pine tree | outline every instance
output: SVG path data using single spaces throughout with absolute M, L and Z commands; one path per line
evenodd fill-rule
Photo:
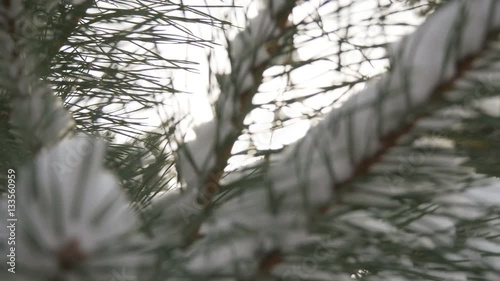
M 495 0 L 465 1 L 308 0 L 238 1 L 86 0 L 4 0 L 0 2 L 0 150 L 0 207 L 3 226 L 0 230 L 1 280 L 59 281 L 202 280 L 500 280 L 499 173 L 499 132 L 500 104 L 498 95 L 500 6 Z M 212 116 L 211 120 L 197 125 L 174 104 L 185 101 L 187 94 L 175 78 L 208 67 L 208 94 Z M 181 45 L 207 50 L 206 66 L 174 53 Z M 142 120 L 141 116 L 154 116 L 154 120 Z M 205 97 L 190 98 L 205 103 Z

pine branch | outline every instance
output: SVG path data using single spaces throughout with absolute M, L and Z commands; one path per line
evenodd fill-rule
M 439 90 L 439 85 L 461 75 L 457 63 L 481 51 L 487 37 L 487 33 L 494 31 L 500 23 L 492 22 L 493 18 L 479 18 L 487 11 L 496 10 L 496 2 L 483 1 L 481 6 L 472 7 L 460 1 L 446 5 L 428 18 L 426 22 L 413 34 L 405 39 L 394 53 L 393 64 L 389 73 L 368 85 L 366 89 L 350 98 L 341 108 L 333 111 L 316 127 L 310 130 L 305 138 L 290 148 L 286 155 L 278 156 L 271 168 L 270 176 L 277 193 L 290 193 L 293 189 L 297 192 L 303 191 L 305 200 L 304 205 L 311 206 L 326 202 L 338 185 L 367 170 L 384 152 L 384 147 L 392 145 L 399 136 L 398 129 L 402 134 L 414 118 L 413 111 L 420 106 L 425 106 L 434 90 Z M 296 175 L 284 185 L 281 178 L 290 177 L 290 171 L 296 171 Z M 314 176 L 307 175 L 314 172 Z
M 27 40 L 23 31 L 30 30 L 25 27 L 30 24 L 22 17 L 26 16 L 23 8 L 23 4 L 17 1 L 13 2 L 5 0 L 0 8 L 2 15 L 1 43 L 6 51 L 1 62 L 3 74 L 6 79 L 2 82 L 2 88 L 7 91 L 8 100 L 11 100 L 12 110 L 10 116 L 12 125 L 17 135 L 31 152 L 36 152 L 41 148 L 55 143 L 72 129 L 72 121 L 69 115 L 64 109 L 59 99 L 54 96 L 50 89 L 40 82 L 35 70 L 43 59 L 43 55 L 33 53 L 33 48 Z
M 70 270 L 73 278 L 108 279 L 117 268 L 126 266 L 136 268 L 148 259 L 143 253 L 142 234 L 137 231 L 138 221 L 114 176 L 103 168 L 105 144 L 83 136 L 75 136 L 70 139 L 60 140 L 73 131 L 73 120 L 49 87 L 41 81 L 36 70 L 45 59 L 44 55 L 34 52 L 36 43 L 30 37 L 29 22 L 25 19 L 29 15 L 22 1 L 6 1 L 0 2 L 0 44 L 6 51 L 0 55 L 0 70 L 3 77 L 0 86 L 6 94 L 11 110 L 10 116 L 14 134 L 24 145 L 30 157 L 22 160 L 21 172 L 23 176 L 18 182 L 20 196 L 16 198 L 17 167 L 8 166 L 9 202 L 8 218 L 15 220 L 10 225 L 15 227 L 17 239 L 26 239 L 20 243 L 9 243 L 11 252 L 18 251 L 23 258 L 18 260 L 21 270 L 16 271 L 15 258 L 8 274 L 16 273 L 26 280 L 59 280 L 66 279 Z M 106 258 L 98 265 L 95 259 L 82 267 L 92 257 Z M 111 242 L 122 240 L 119 247 L 113 246 Z M 34 28 L 34 35 L 40 35 L 41 29 Z M 58 1 L 44 1 L 50 7 Z M 43 218 L 38 215 L 47 214 Z M 6 209 L 1 214 L 7 214 Z
M 262 82 L 263 73 L 286 48 L 283 38 L 298 34 L 285 23 L 296 1 L 267 1 L 267 8 L 228 44 L 232 73 L 218 76 L 222 92 L 215 104 L 215 120 L 197 129 L 198 139 L 178 150 L 181 172 L 189 187 L 187 192 L 170 192 L 159 198 L 151 198 L 169 184 L 172 163 L 167 145 L 175 123 L 125 144 L 115 144 L 107 155 L 108 165 L 114 169 L 144 218 L 139 232 L 137 219 L 114 176 L 103 168 L 104 145 L 84 136 L 61 141 L 69 123 L 67 114 L 49 88 L 40 81 L 38 71 L 47 58 L 36 56 L 35 43 L 19 35 L 21 20 L 6 13 L 0 14 L 0 43 L 8 48 L 0 56 L 0 68 L 7 79 L 0 84 L 8 93 L 0 97 L 11 104 L 13 123 L 18 136 L 37 154 L 22 171 L 20 182 L 20 247 L 21 279 L 59 280 L 64 278 L 102 280 L 115 278 L 120 266 L 133 269 L 132 278 L 143 280 L 352 280 L 500 280 L 497 252 L 500 242 L 498 212 L 500 180 L 475 174 L 464 156 L 471 156 L 470 164 L 479 164 L 481 171 L 495 173 L 488 165 L 498 165 L 498 159 L 485 159 L 485 155 L 499 151 L 498 134 L 499 109 L 470 102 L 458 113 L 451 106 L 466 102 L 471 93 L 474 99 L 483 99 L 476 91 L 487 87 L 487 95 L 499 97 L 493 80 L 483 81 L 480 67 L 498 76 L 499 47 L 483 42 L 500 27 L 500 6 L 493 0 L 451 2 L 435 12 L 414 34 L 408 37 L 394 50 L 392 69 L 330 114 L 302 140 L 285 150 L 226 178 L 222 176 L 233 146 L 243 127 L 243 120 L 253 107 L 252 100 Z M 151 105 L 151 93 L 164 87 L 159 83 L 140 91 L 131 81 L 145 77 L 154 83 L 154 78 L 130 70 L 126 78 L 116 75 L 125 70 L 113 64 L 122 62 L 128 67 L 142 65 L 139 56 L 166 61 L 154 51 L 145 48 L 145 53 L 135 53 L 119 46 L 118 41 L 139 32 L 138 42 L 149 42 L 151 33 L 141 29 L 142 23 L 124 33 L 113 33 L 118 37 L 91 36 L 76 43 L 70 39 L 89 23 L 84 18 L 67 42 L 73 49 L 60 51 L 56 56 L 53 83 L 61 89 L 75 85 L 88 89 L 100 109 L 118 99 L 124 105 L 128 100 Z M 96 64 L 85 69 L 103 71 L 103 79 L 94 84 L 92 75 L 72 74 L 72 68 L 82 62 L 71 55 L 103 55 L 112 65 Z M 103 118 L 79 123 L 80 127 L 96 134 L 103 130 L 116 130 L 120 120 L 132 127 L 131 120 L 115 118 L 115 112 L 106 112 L 104 119 L 113 124 L 101 124 Z M 70 92 L 61 91 L 62 97 L 87 117 L 100 111 L 86 104 L 85 95 Z M 138 10 L 121 9 L 92 17 L 96 22 L 149 10 L 145 7 Z M 119 81 L 116 87 L 131 90 L 125 99 L 113 87 L 113 81 Z M 429 146 L 429 136 L 434 139 L 447 138 Z M 154 250 L 154 262 L 143 254 Z M 123 56 L 105 53 L 109 50 L 123 52 Z M 145 245 L 143 232 L 153 236 Z M 157 19 L 154 11 L 146 21 Z M 0 206 L 5 207 L 5 198 L 0 198 Z M 5 229 L 0 229 L 0 237 L 5 238 Z M 111 48 L 99 50 L 99 43 Z M 151 209 L 143 207 L 152 199 Z M 0 250 L 8 247 L 0 240 Z M 458 120 L 461 126 L 448 126 Z M 199 207 L 201 198 L 208 204 Z M 131 2 L 116 0 L 124 6 Z M 158 6 L 165 2 L 150 0 Z M 98 31 L 110 31 L 98 25 Z
M 86 15 L 88 10 L 96 5 L 96 0 L 87 0 L 78 5 L 68 5 L 63 3 L 59 3 L 57 8 L 52 12 L 48 18 L 48 22 L 45 23 L 44 30 L 41 34 L 45 34 L 55 32 L 56 34 L 51 38 L 40 38 L 41 43 L 40 50 L 41 51 L 47 54 L 41 64 L 43 69 L 39 70 L 40 76 L 44 78 L 51 73 L 50 69 L 53 60 L 56 55 L 61 52 L 61 48 L 67 44 L 69 39 L 78 28 L 81 23 L 80 22 Z M 35 3 L 33 8 L 36 12 L 40 7 Z
M 41 71 L 63 101 L 65 105 L 73 114 L 78 130 L 90 134 L 104 135 L 111 130 L 116 135 L 134 139 L 150 129 L 144 120 L 133 118 L 129 108 L 134 107 L 134 113 L 152 111 L 160 107 L 164 102 L 180 92 L 171 85 L 178 71 L 196 71 L 196 62 L 179 59 L 164 51 L 169 44 L 188 44 L 199 47 L 209 47 L 213 42 L 195 35 L 188 29 L 198 24 L 219 28 L 224 22 L 214 18 L 202 11 L 227 6 L 225 5 L 194 5 L 157 0 L 110 1 L 86 1 L 88 2 L 74 8 L 62 7 L 49 22 L 49 28 L 58 29 L 55 42 L 44 42 L 40 48 L 55 44 L 60 48 L 50 61 L 50 71 Z M 87 6 L 93 4 L 89 10 Z
M 446 5 L 434 14 L 412 35 L 403 44 L 390 72 L 358 94 L 328 116 L 301 141 L 289 148 L 287 153 L 271 163 L 269 181 L 251 181 L 252 187 L 247 187 L 242 179 L 233 184 L 246 190 L 233 190 L 234 197 L 224 200 L 224 204 L 211 216 L 219 223 L 237 228 L 249 228 L 260 235 L 249 234 L 242 240 L 235 238 L 234 243 L 253 242 L 268 238 L 272 247 L 256 246 L 258 253 L 236 254 L 243 260 L 255 254 L 261 263 L 259 277 L 267 276 L 277 269 L 277 265 L 287 262 L 287 255 L 279 248 L 294 249 L 309 238 L 316 241 L 307 231 L 316 225 L 318 218 L 323 218 L 320 213 L 329 213 L 322 224 L 332 224 L 332 219 L 343 214 L 352 205 L 344 206 L 333 203 L 336 208 L 317 210 L 322 204 L 331 203 L 332 186 L 339 189 L 339 184 L 350 178 L 356 170 L 371 156 L 384 151 L 384 140 L 388 144 L 398 136 L 398 130 L 411 123 L 415 112 L 427 104 L 434 91 L 439 91 L 442 84 L 459 77 L 469 64 L 467 57 L 478 54 L 483 50 L 487 34 L 494 31 L 500 24 L 484 18 L 485 11 L 497 11 L 495 2 L 485 1 L 479 5 L 461 1 Z M 369 219 L 356 221 L 359 216 L 353 212 L 344 218 L 350 223 L 337 226 L 344 238 L 355 244 L 359 236 L 349 238 L 351 224 L 360 228 L 360 235 L 371 226 Z M 206 247 L 218 242 L 225 245 L 229 242 L 220 242 L 218 236 L 227 233 L 217 228 L 217 223 L 213 223 L 215 229 L 204 230 L 208 237 L 203 239 Z M 389 198 L 373 196 L 373 205 L 379 204 L 388 207 L 395 207 Z M 353 203 L 356 199 L 369 206 L 370 195 L 355 194 L 348 197 Z M 339 260 L 328 260 L 328 264 L 341 264 L 344 257 L 342 252 L 335 255 Z M 414 198 L 418 203 L 425 202 L 431 195 L 424 194 L 421 198 Z M 430 49 L 435 52 L 433 59 L 428 59 Z M 465 59 L 465 63 L 456 68 L 457 63 Z M 368 271 L 375 270 L 372 265 L 367 264 Z M 368 210 L 363 212 L 363 216 L 371 216 Z M 362 269 L 362 263 L 352 265 Z M 424 278 L 436 273 L 423 274 Z M 303 239 L 294 240 L 297 235 Z M 422 211 L 422 216 L 430 211 Z M 444 54 L 453 54 L 450 58 Z M 226 235 L 225 240 L 232 236 Z M 346 246 L 345 251 L 351 250 Z
M 241 31 L 228 45 L 231 64 L 231 74 L 218 76 L 221 92 L 215 104 L 215 117 L 211 122 L 196 129 L 197 139 L 187 143 L 178 152 L 179 170 L 182 178 L 190 188 L 198 188 L 200 193 L 200 200 L 210 202 L 210 198 L 217 192 L 220 180 L 223 174 L 232 149 L 244 126 L 243 123 L 244 119 L 253 107 L 252 99 L 262 81 L 263 72 L 273 65 L 273 58 L 280 54 L 284 42 L 284 36 L 292 32 L 287 26 L 289 14 L 296 5 L 295 1 L 280 1 L 269 1 L 260 11 L 258 16 L 250 20 L 245 30 Z

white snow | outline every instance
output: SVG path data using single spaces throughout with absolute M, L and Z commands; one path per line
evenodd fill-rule
M 468 238 L 467 240 L 467 244 L 471 247 L 478 250 L 491 253 L 495 253 L 496 254 L 500 252 L 500 244 L 487 240 L 484 238 Z
M 171 190 L 154 199 L 151 208 L 152 216 L 159 216 L 159 219 L 154 223 L 152 231 L 154 244 L 161 245 L 164 247 L 179 247 L 185 240 L 186 236 L 184 231 L 188 225 L 195 221 L 202 211 L 204 206 L 200 204 L 196 201 L 195 190 L 190 190 L 186 192 L 182 192 L 178 190 Z
M 341 220 L 345 221 L 360 228 L 367 229 L 365 230 L 373 232 L 388 233 L 395 232 L 398 230 L 389 223 L 381 219 L 375 218 L 368 211 L 354 211 L 342 216 Z
M 33 165 L 24 168 L 21 172 L 24 176 L 18 179 L 18 205 L 17 212 L 19 225 L 17 229 L 18 239 L 18 254 L 24 258 L 17 261 L 34 274 L 50 278 L 59 271 L 57 253 L 73 241 L 77 242 L 76 247 L 92 260 L 81 264 L 81 270 L 93 274 L 93 267 L 105 266 L 111 268 L 127 266 L 131 269 L 140 264 L 144 257 L 139 252 L 131 251 L 125 246 L 137 247 L 143 238 L 137 231 L 139 224 L 137 216 L 129 206 L 129 202 L 114 176 L 103 168 L 104 144 L 80 135 L 71 139 L 65 140 L 50 148 L 43 149 L 36 158 Z M 96 257 L 94 253 L 107 249 Z M 104 273 L 98 278 L 109 278 Z M 80 274 L 74 271 L 67 274 Z
M 478 109 L 484 114 L 494 117 L 500 117 L 500 99 L 497 95 L 496 97 L 483 98 L 474 102 L 474 106 Z
M 180 146 L 177 151 L 177 160 L 179 172 L 182 178 L 185 182 L 187 186 L 195 188 L 200 186 L 205 175 L 215 166 L 216 146 L 221 138 L 225 136 L 218 133 L 219 128 L 217 120 L 212 120 L 199 126 L 194 129 L 196 135 L 195 139 Z
M 58 141 L 73 128 L 74 122 L 68 112 L 63 108 L 61 100 L 57 97 L 56 98 L 48 87 L 39 85 L 31 93 L 27 88 L 35 85 L 30 85 L 29 81 L 23 81 L 27 84 L 20 88 L 26 89 L 24 95 L 13 100 L 12 122 L 16 129 L 27 142 L 36 145 L 50 146 Z
M 189 266 L 194 270 L 203 272 L 215 269 L 230 271 L 226 265 L 241 262 L 263 246 L 257 242 L 265 240 L 269 248 L 291 249 L 295 246 L 311 241 L 302 230 L 307 224 L 307 213 L 322 203 L 331 201 L 335 185 L 351 177 L 357 164 L 363 159 L 374 154 L 380 146 L 380 139 L 401 125 L 411 108 L 425 103 L 436 87 L 456 74 L 456 63 L 468 55 L 475 53 L 482 47 L 486 34 L 500 26 L 500 9 L 495 1 L 452 1 L 435 13 L 413 34 L 407 37 L 395 47 L 393 70 L 375 81 L 368 83 L 365 89 L 352 96 L 339 108 L 334 109 L 316 126 L 310 129 L 304 138 L 293 144 L 283 153 L 272 158 L 268 186 L 256 186 L 254 190 L 247 190 L 224 204 L 201 228 L 203 234 L 212 239 L 223 233 L 241 228 L 255 233 L 244 235 L 233 241 L 228 241 L 226 247 L 213 249 L 197 257 Z M 456 230 L 455 223 L 458 218 L 475 218 L 483 214 L 477 204 L 492 206 L 500 204 L 500 187 L 499 183 L 469 189 L 463 193 L 459 193 L 464 185 L 454 183 L 474 172 L 470 168 L 459 167 L 467 158 L 434 153 L 420 159 L 412 172 L 433 176 L 446 168 L 457 173 L 452 173 L 440 183 L 424 181 L 410 185 L 403 182 L 390 187 L 386 178 L 377 183 L 365 184 L 361 183 L 356 186 L 360 191 L 344 198 L 348 204 L 359 203 L 366 206 L 383 207 L 393 207 L 395 203 L 383 196 L 402 195 L 410 191 L 423 192 L 436 192 L 436 188 L 446 189 L 448 196 L 437 196 L 432 203 L 441 206 L 436 212 L 424 215 L 406 226 L 410 233 L 403 233 L 394 226 L 367 211 L 355 211 L 342 216 L 335 228 L 353 236 L 364 233 L 373 233 L 389 235 L 396 240 L 406 241 L 417 248 L 435 249 L 439 247 L 451 247 L 455 242 Z M 472 113 L 459 107 L 448 113 L 441 112 L 437 115 L 419 122 L 420 129 L 437 129 L 452 125 L 464 117 L 473 117 Z M 211 157 L 210 149 L 216 144 L 209 141 L 209 137 L 214 135 L 215 122 L 207 126 L 207 134 L 197 133 L 202 137 L 194 151 L 198 153 L 198 164 Z M 398 171 L 400 153 L 412 153 L 406 148 L 397 148 L 386 154 L 378 171 L 393 169 Z M 255 35 L 242 33 L 234 39 L 231 57 L 236 58 L 245 45 L 245 40 Z M 441 148 L 452 149 L 454 143 L 441 137 L 416 140 L 416 147 L 428 146 L 431 141 L 440 141 Z M 245 90 L 252 82 L 245 82 L 245 74 L 255 61 L 240 60 L 239 79 Z M 468 280 L 462 272 L 445 273 L 429 271 L 427 273 L 448 280 Z M 280 198 L 276 213 L 271 215 L 268 190 Z M 282 276 L 287 274 L 289 267 L 286 261 L 274 269 Z M 482 241 L 471 241 L 474 246 L 496 249 L 498 245 L 487 244 Z M 493 25 L 489 26 L 486 14 L 494 10 Z M 406 280 L 388 273 L 384 280 Z M 318 272 L 317 279 L 333 278 Z M 457 87 L 470 87 L 470 83 L 456 83 Z M 340 246 L 343 242 L 341 238 L 330 243 Z M 497 267 L 498 261 L 493 259 L 487 262 Z M 268 29 L 261 29 L 262 34 L 273 34 Z M 458 101 L 464 97 L 459 94 L 455 93 Z M 299 272 L 296 276 L 300 278 L 305 272 Z M 230 112 L 237 111 L 234 107 L 229 107 Z M 262 22 L 266 22 L 266 16 L 261 17 Z M 370 191 L 381 196 L 371 196 Z M 256 22 L 254 30 L 260 30 Z
M 483 205 L 496 206 L 500 203 L 500 182 L 492 182 L 491 184 L 480 187 L 477 187 L 469 189 L 464 194 L 477 201 L 482 203 Z
M 414 141 L 413 146 L 417 148 L 428 148 L 449 149 L 454 149 L 455 147 L 455 142 L 452 140 L 446 138 L 436 137 L 428 137 L 424 136 Z
M 500 25 L 500 16 L 490 27 L 485 22 L 485 13 L 489 14 L 495 1 L 454 1 L 448 4 L 429 17 L 415 32 L 407 37 L 393 49 L 393 71 L 388 73 L 373 83 L 368 83 L 366 88 L 352 97 L 341 107 L 332 111 L 318 126 L 311 128 L 304 138 L 291 146 L 285 154 L 276 157 L 277 163 L 271 167 L 271 175 L 274 180 L 276 190 L 288 190 L 296 193 L 300 186 L 307 186 L 312 202 L 331 200 L 329 190 L 338 182 L 348 179 L 352 174 L 354 166 L 362 159 L 372 155 L 380 145 L 378 140 L 389 132 L 399 127 L 410 107 L 424 103 L 433 92 L 436 85 L 444 82 L 454 75 L 456 62 L 467 55 L 477 52 L 485 40 L 485 34 Z M 450 125 L 456 120 L 448 119 L 421 121 L 420 126 L 439 128 Z M 451 41 L 460 36 L 462 44 Z M 405 76 L 408 84 L 403 83 Z M 452 54 L 448 59 L 446 53 Z M 450 52 L 449 48 L 456 49 Z
M 215 103 L 215 115 L 214 119 L 195 128 L 196 139 L 185 143 L 178 151 L 178 166 L 182 179 L 188 187 L 199 187 L 207 174 L 215 165 L 215 158 L 220 152 L 216 150 L 227 143 L 227 137 L 231 134 L 238 133 L 233 124 L 233 120 L 242 114 L 240 106 L 240 95 L 246 94 L 258 86 L 254 80 L 254 74 L 256 67 L 261 65 L 271 59 L 267 44 L 280 34 L 276 21 L 276 14 L 289 5 L 286 1 L 281 0 L 266 3 L 259 11 L 257 16 L 249 20 L 245 29 L 238 33 L 229 43 L 229 55 L 231 63 L 232 74 L 221 74 L 221 93 Z
M 435 202 L 444 206 L 443 212 L 451 216 L 464 219 L 477 219 L 485 215 L 486 211 L 482 207 L 480 203 L 463 193 L 457 193 L 447 192 L 442 195 L 437 196 L 434 200 Z

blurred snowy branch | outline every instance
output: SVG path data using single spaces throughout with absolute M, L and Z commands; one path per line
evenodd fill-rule
M 197 188 L 209 200 L 214 186 L 218 185 L 225 168 L 235 142 L 243 129 L 243 121 L 252 108 L 252 99 L 261 83 L 264 70 L 272 66 L 272 59 L 279 55 L 287 36 L 291 36 L 292 30 L 288 22 L 288 18 L 295 5 L 295 1 L 267 1 L 260 10 L 255 18 L 250 19 L 245 29 L 237 34 L 234 39 L 228 42 L 229 57 L 231 64 L 231 73 L 218 75 L 221 92 L 215 104 L 215 115 L 212 121 L 201 125 L 195 129 L 196 139 L 186 143 L 178 149 L 178 168 L 182 179 L 189 188 Z
M 387 73 L 371 79 L 363 90 L 351 95 L 335 94 L 336 105 L 304 137 L 283 150 L 260 152 L 263 158 L 230 174 L 228 167 L 240 137 L 251 134 L 249 127 L 252 111 L 267 106 L 276 125 L 288 116 L 285 107 L 313 96 L 318 87 L 326 91 L 347 87 L 350 91 L 370 77 L 360 65 L 374 63 L 381 58 L 363 51 L 384 47 L 387 41 L 364 45 L 352 39 L 359 35 L 352 18 L 367 26 L 379 21 L 383 32 L 392 1 L 365 1 L 380 11 L 376 16 L 353 12 L 360 1 L 250 1 L 245 14 L 245 27 L 234 34 L 224 29 L 228 67 L 214 75 L 214 119 L 195 128 L 196 139 L 170 145 L 176 134 L 177 119 L 162 120 L 162 131 L 156 130 L 110 146 L 90 135 L 72 134 L 74 128 L 111 141 L 121 125 L 128 128 L 121 133 L 137 132 L 140 124 L 118 115 L 131 101 L 141 104 L 140 109 L 159 104 L 157 91 L 176 92 L 149 73 L 171 63 L 172 68 L 188 69 L 189 62 L 164 59 L 156 49 L 158 42 L 206 44 L 182 25 L 175 26 L 170 19 L 206 24 L 215 29 L 234 22 L 218 21 L 199 6 L 160 0 L 72 1 L 6 1 L 0 3 L 0 74 L 1 96 L 9 106 L 0 108 L 1 144 L 22 143 L 28 153 L 7 155 L 9 159 L 20 158 L 18 181 L 19 222 L 16 228 L 19 272 L 14 279 L 0 271 L 1 280 L 43 281 L 90 280 L 104 281 L 161 280 L 368 280 L 499 280 L 498 237 L 499 179 L 486 176 L 498 173 L 498 87 L 500 49 L 496 32 L 500 27 L 500 5 L 494 0 L 469 1 L 457 0 L 441 5 L 415 32 L 388 48 L 391 63 Z M 304 66 L 330 60 L 331 77 L 344 72 L 346 77 L 328 79 L 329 85 L 311 85 L 307 94 L 284 97 L 274 93 L 264 102 L 256 100 L 266 82 L 285 81 L 283 92 L 298 90 L 291 72 Z M 337 47 L 324 53 L 294 55 L 299 46 L 335 35 Z M 45 18 L 44 24 L 25 30 L 30 2 L 57 16 Z M 184 188 L 169 190 L 175 177 L 171 155 L 176 148 L 177 165 Z M 160 24 L 172 25 L 188 35 L 176 37 L 155 29 Z M 4 228 L 0 229 L 0 251 L 7 250 L 7 233 Z M 326 29 L 322 20 L 326 13 L 339 21 Z M 5 204 L 12 204 L 0 196 L 0 218 L 5 222 Z M 49 31 L 56 18 L 69 30 Z M 346 52 L 355 52 L 361 61 L 345 62 Z M 64 50 L 45 53 L 52 45 Z M 122 30 L 111 26 L 126 22 Z M 236 2 L 224 7 L 236 10 Z M 64 109 L 62 99 L 74 112 Z M 387 25 L 406 26 L 398 21 Z M 315 35 L 310 25 L 319 26 Z M 138 65 L 147 71 L 139 75 Z

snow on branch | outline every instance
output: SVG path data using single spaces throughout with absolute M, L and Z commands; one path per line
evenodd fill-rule
M 334 110 L 302 139 L 272 160 L 267 183 L 255 182 L 223 205 L 212 213 L 213 220 L 207 220 L 202 226 L 200 232 L 205 237 L 192 246 L 204 258 L 195 259 L 188 265 L 191 272 L 206 274 L 221 272 L 225 274 L 239 274 L 246 265 L 250 268 L 241 279 L 256 279 L 261 274 L 267 274 L 277 264 L 282 263 L 284 256 L 299 245 L 318 238 L 306 231 L 313 213 L 318 211 L 318 206 L 331 201 L 334 188 L 358 174 L 360 168 L 371 157 L 384 153 L 384 147 L 389 138 L 410 120 L 415 108 L 426 103 L 438 86 L 460 76 L 458 64 L 465 59 L 480 52 L 484 48 L 487 36 L 500 27 L 500 8 L 495 1 L 455 1 L 443 6 L 412 34 L 402 40 L 393 53 L 394 59 L 391 70 L 379 79 L 370 83 L 364 90 L 348 99 L 343 106 Z M 368 219 L 360 220 L 358 215 L 349 219 L 367 228 L 371 226 Z M 231 239 L 224 235 L 238 229 L 252 229 Z M 259 258 L 260 263 L 245 263 Z M 234 264 L 230 269 L 226 264 Z
M 20 171 L 17 185 L 19 206 L 17 214 L 18 222 L 17 232 L 19 241 L 16 245 L 20 255 L 18 274 L 27 280 L 84 280 L 88 278 L 95 280 L 111 280 L 113 272 L 128 268 L 132 276 L 136 276 L 135 267 L 147 261 L 144 251 L 145 238 L 139 231 L 139 219 L 130 207 L 130 203 L 118 181 L 104 166 L 105 144 L 83 135 L 79 135 L 69 139 L 64 140 L 49 148 L 42 148 L 33 161 L 29 163 Z
M 270 179 L 275 192 L 296 198 L 295 194 L 302 194 L 301 200 L 307 200 L 306 206 L 310 206 L 330 200 L 335 187 L 357 175 L 377 156 L 382 154 L 387 145 L 394 141 L 399 129 L 410 121 L 413 108 L 424 104 L 436 90 L 438 86 L 455 78 L 460 74 L 457 64 L 482 50 L 488 35 L 500 27 L 500 6 L 496 1 L 483 0 L 479 1 L 452 1 L 439 9 L 426 20 L 418 29 L 394 46 L 391 55 L 393 59 L 391 69 L 380 78 L 367 84 L 366 88 L 348 99 L 340 108 L 334 110 L 321 122 L 310 130 L 304 138 L 291 146 L 284 154 L 276 157 L 270 171 Z
M 11 120 L 15 132 L 32 151 L 36 151 L 42 147 L 53 144 L 63 137 L 74 125 L 69 113 L 62 106 L 60 99 L 54 96 L 50 88 L 41 82 L 35 72 L 39 62 L 43 60 L 43 55 L 36 53 L 31 49 L 29 40 L 33 38 L 32 34 L 37 32 L 36 28 L 30 27 L 30 23 L 25 20 L 28 12 L 24 10 L 22 1 L 3 1 L 0 5 L 0 42 L 3 51 L 0 57 L 0 68 L 3 78 L 0 83 L 12 100 Z M 53 7 L 59 1 L 48 1 L 48 8 Z
M 62 140 L 63 136 L 71 132 L 73 125 L 70 113 L 65 110 L 59 98 L 55 96 L 49 86 L 42 82 L 37 72 L 38 67 L 44 59 L 44 55 L 34 51 L 32 39 L 40 36 L 41 29 L 28 29 L 26 1 L 6 1 L 0 1 L 0 43 L 3 48 L 0 54 L 0 71 L 2 75 L 0 86 L 8 95 L 11 124 L 17 137 L 32 151 L 33 159 L 24 159 L 17 183 L 17 197 L 11 191 L 6 202 L 18 210 L 9 212 L 10 217 L 14 216 L 18 242 L 14 244 L 9 243 L 9 251 L 16 253 L 16 247 L 19 254 L 17 276 L 8 278 L 18 280 L 111 280 L 116 273 L 126 268 L 134 271 L 131 275 L 137 280 L 135 270 L 147 261 L 144 244 L 145 238 L 138 230 L 140 221 L 116 178 L 104 168 L 105 144 L 89 137 L 78 135 Z M 12 186 L 18 174 L 13 169 L 9 169 L 9 182 Z M 61 2 L 54 0 L 47 0 L 45 8 L 53 7 Z M 0 242 L 0 250 L 5 251 L 6 245 Z M 5 273 L 0 273 L 0 279 L 6 280 Z M 0 198 L 0 205 L 4 207 L 4 198 Z M 16 198 L 20 207 L 15 207 Z M 6 234 L 2 230 L 0 238 Z
M 200 126 L 195 129 L 196 139 L 184 144 L 178 151 L 178 167 L 182 180 L 191 188 L 195 187 L 204 193 L 218 184 L 227 162 L 231 154 L 231 150 L 243 127 L 243 120 L 252 108 L 252 99 L 261 83 L 264 70 L 272 66 L 274 58 L 280 54 L 284 39 L 289 30 L 287 26 L 288 17 L 295 5 L 295 1 L 280 0 L 278 1 L 267 1 L 256 17 L 250 20 L 245 29 L 238 34 L 232 41 L 228 42 L 228 49 L 231 68 L 231 73 L 217 76 L 221 92 L 215 104 L 215 116 L 213 120 Z

